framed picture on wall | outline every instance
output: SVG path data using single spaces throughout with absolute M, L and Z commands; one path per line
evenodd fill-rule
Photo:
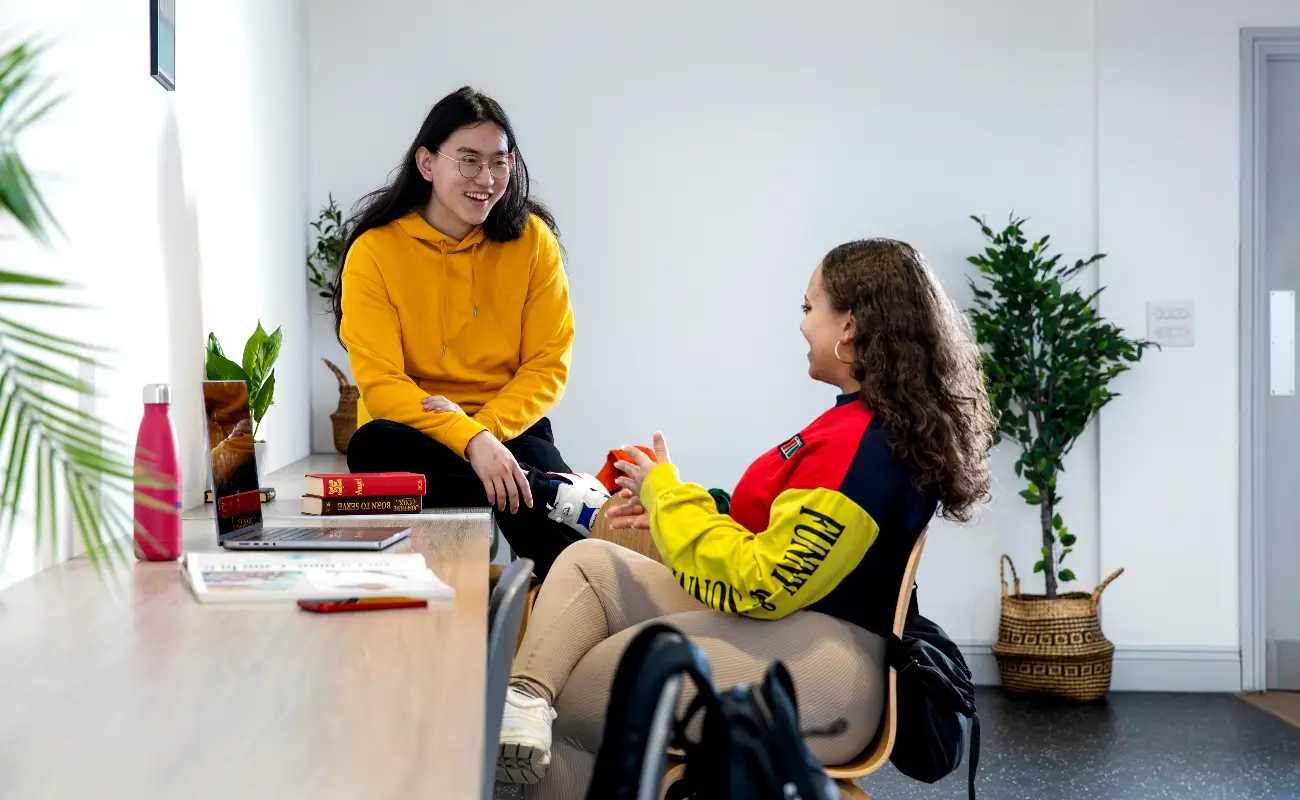
M 176 83 L 175 72 L 175 57 L 176 53 L 175 34 L 175 10 L 176 0 L 150 0 L 150 10 L 151 50 L 150 54 L 151 76 L 169 91 L 175 90 Z

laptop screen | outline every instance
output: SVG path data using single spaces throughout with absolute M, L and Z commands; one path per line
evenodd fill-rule
M 241 380 L 203 382 L 203 394 L 210 459 L 210 471 L 219 542 L 236 534 L 259 530 L 262 524 L 260 492 L 254 448 L 249 400 L 246 383 Z

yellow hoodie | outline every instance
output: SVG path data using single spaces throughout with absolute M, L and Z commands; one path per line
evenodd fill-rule
M 358 424 L 374 419 L 386 419 L 414 426 L 462 456 L 470 439 L 485 429 L 504 442 L 518 436 L 553 409 L 566 387 L 574 332 L 574 319 L 558 244 L 547 225 L 532 215 L 520 239 L 505 243 L 488 241 L 478 227 L 460 242 L 438 232 L 416 211 L 395 222 L 363 233 L 350 248 L 342 272 L 342 322 L 340 331 L 360 393 Z M 420 403 L 425 395 L 443 395 L 459 405 L 466 414 L 425 412 Z

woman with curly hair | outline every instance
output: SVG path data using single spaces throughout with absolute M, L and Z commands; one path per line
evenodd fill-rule
M 654 459 L 629 446 L 637 462 L 620 462 L 621 503 L 607 505 L 605 515 L 614 526 L 648 528 L 663 563 L 602 540 L 588 539 L 564 549 L 542 588 L 512 670 L 502 729 L 497 778 L 527 785 L 527 798 L 583 798 L 600 743 L 608 691 L 624 648 L 647 622 L 665 622 L 686 634 L 707 656 L 717 686 L 759 682 L 772 659 L 782 659 L 794 679 L 803 727 L 836 731 L 810 740 L 811 751 L 826 764 L 845 763 L 867 749 L 881 721 L 886 683 L 885 640 L 871 630 L 888 630 L 910 550 L 935 514 L 964 523 L 988 494 L 987 458 L 995 425 L 984 388 L 978 349 L 967 335 L 961 318 L 918 250 L 898 240 L 872 239 L 844 244 L 829 252 L 813 273 L 804 299 L 801 331 L 808 343 L 809 375 L 840 390 L 836 405 L 752 464 L 734 489 L 728 513 L 720 513 L 708 490 L 680 479 L 661 435 L 654 435 Z

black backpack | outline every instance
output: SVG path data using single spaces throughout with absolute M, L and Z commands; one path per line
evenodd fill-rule
M 839 794 L 808 747 L 799 726 L 794 687 L 785 666 L 774 661 L 760 684 L 717 692 L 706 661 L 698 649 L 673 627 L 654 623 L 640 632 L 626 649 L 612 683 L 604 734 L 587 794 L 588 800 L 624 800 L 658 796 L 667 745 L 684 750 L 687 763 L 682 777 L 667 791 L 669 800 L 745 797 L 749 800 L 835 800 Z M 679 720 L 675 708 L 658 709 L 665 689 L 674 678 L 691 681 L 698 694 Z
M 968 795 L 974 800 L 980 733 L 971 672 L 958 647 L 936 623 L 920 615 L 913 607 L 907 618 L 901 638 L 888 631 L 877 631 L 887 642 L 886 656 L 888 664 L 897 670 L 897 731 L 890 761 L 900 773 L 924 783 L 933 783 L 958 770 L 969 737 Z

